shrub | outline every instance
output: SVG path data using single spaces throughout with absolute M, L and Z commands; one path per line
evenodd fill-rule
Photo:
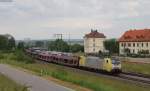
M 56 78 L 58 78 L 62 80 L 66 80 L 66 78 L 68 74 L 65 70 L 61 69 L 56 69 L 56 71 L 52 72 L 52 74 L 51 75 Z
M 17 61 L 18 61 L 22 62 L 20 61 L 27 63 L 31 63 L 35 62 L 31 59 L 33 58 L 31 58 L 26 55 L 25 55 L 23 51 L 18 50 L 16 51 L 15 51 L 14 55 L 16 55 L 12 58 Z
M 4 54 L 3 56 L 0 52 L 0 59 L 4 59 Z

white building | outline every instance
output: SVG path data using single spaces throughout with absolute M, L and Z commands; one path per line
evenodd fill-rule
M 146 52 L 150 53 L 150 29 L 145 29 L 143 30 L 130 30 L 124 33 L 123 35 L 119 40 L 119 48 L 120 46 L 119 50 L 121 55 L 123 55 L 127 53 L 127 52 L 133 54 L 137 54 L 142 51 L 146 51 Z
M 104 34 L 100 33 L 96 30 L 91 30 L 91 33 L 85 35 L 84 38 L 84 50 L 85 54 L 95 54 L 100 52 L 98 51 L 104 52 L 105 50 L 104 44 L 105 38 L 106 38 Z

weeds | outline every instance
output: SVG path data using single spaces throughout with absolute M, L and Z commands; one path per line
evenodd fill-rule
M 4 59 L 5 58 L 0 52 L 0 59 Z
M 150 69 L 149 71 L 150 67 L 150 64 L 144 64 L 140 63 L 142 64 L 132 63 L 123 62 L 122 65 L 122 67 L 123 71 L 130 72 L 140 73 L 150 75 Z
M 23 62 L 27 64 L 32 63 L 34 63 L 34 61 L 32 60 L 33 59 L 24 54 L 25 53 L 19 50 L 18 50 L 14 52 L 14 55 L 13 53 L 9 60 L 15 60 L 19 62 Z

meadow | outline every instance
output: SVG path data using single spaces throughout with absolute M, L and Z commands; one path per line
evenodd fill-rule
M 150 75 L 150 64 L 134 63 L 124 62 L 122 62 L 122 67 L 123 71 L 127 72 L 131 72 L 145 74 Z

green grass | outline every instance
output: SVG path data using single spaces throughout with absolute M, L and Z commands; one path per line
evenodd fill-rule
M 86 55 L 82 52 L 76 52 L 78 53 L 74 53 L 74 55 L 81 56 L 82 56 Z
M 128 72 L 134 72 L 139 73 L 146 74 L 150 75 L 150 64 L 144 64 L 140 63 L 142 64 L 136 63 L 132 63 L 124 62 L 123 61 L 122 66 L 123 71 Z
M 1 74 L 0 75 L 0 91 L 27 91 L 27 88 L 23 86 L 19 85 L 13 81 Z
M 97 76 L 90 74 L 78 72 L 73 71 L 63 66 L 52 64 L 47 64 L 31 63 L 27 63 L 23 61 L 24 62 L 12 60 L 11 58 L 14 58 L 11 56 L 16 56 L 13 54 L 5 54 L 5 57 L 7 58 L 1 59 L 1 63 L 4 63 L 12 65 L 26 69 L 34 72 L 38 75 L 43 76 L 49 76 L 65 81 L 73 83 L 84 87 L 89 88 L 95 91 L 128 91 L 149 91 L 150 87 L 142 86 L 131 83 L 124 81 L 117 80 L 110 78 L 99 76 Z

